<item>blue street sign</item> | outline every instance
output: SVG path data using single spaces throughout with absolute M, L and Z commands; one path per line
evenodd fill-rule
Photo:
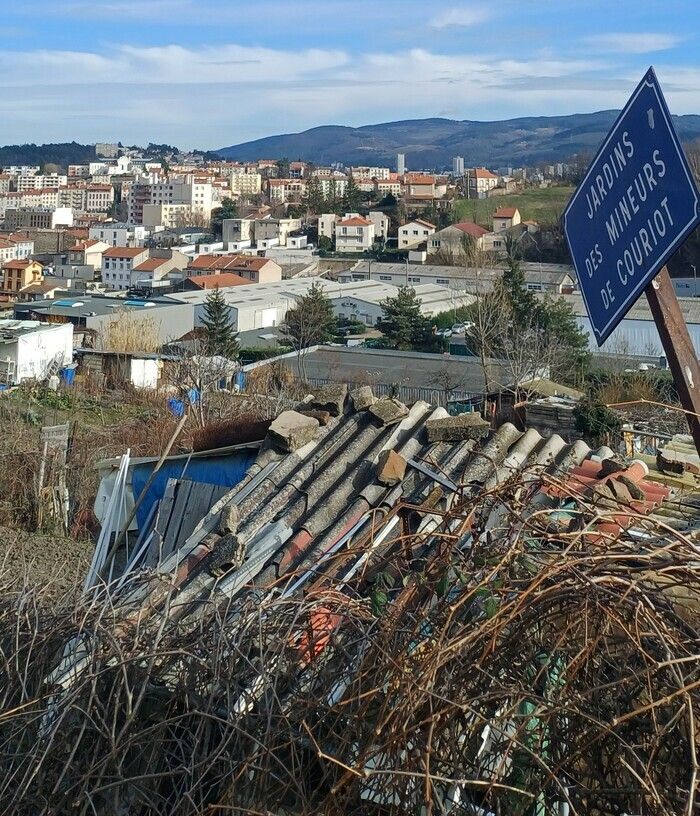
M 700 199 L 654 71 L 651 67 L 619 116 L 566 209 L 562 220 L 582 294 L 597 342 L 600 346 L 612 332 L 651 281 L 700 221 Z

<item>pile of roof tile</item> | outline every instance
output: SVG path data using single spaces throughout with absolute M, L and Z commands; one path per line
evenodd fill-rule
M 642 462 L 618 462 L 611 452 L 505 425 L 488 437 L 477 416 L 453 417 L 422 402 L 411 406 L 346 390 L 318 393 L 276 419 L 244 480 L 218 500 L 169 554 L 148 550 L 109 586 L 101 586 L 78 607 L 41 617 L 25 597 L 7 605 L 0 627 L 6 663 L 0 683 L 8 716 L 0 720 L 5 782 L 0 780 L 0 802 L 13 812 L 75 812 L 76 803 L 89 801 L 90 812 L 181 814 L 224 812 L 296 814 L 690 813 L 695 811 L 695 724 L 700 716 L 700 638 L 700 550 L 695 538 L 700 502 L 653 481 Z

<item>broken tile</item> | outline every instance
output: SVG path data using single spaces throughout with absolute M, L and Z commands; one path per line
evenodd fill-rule
M 382 484 L 389 486 L 393 486 L 401 482 L 405 475 L 407 463 L 403 456 L 391 449 L 380 452 L 377 467 L 377 480 Z
M 297 450 L 312 441 L 317 435 L 319 428 L 318 419 L 290 410 L 281 413 L 270 426 L 268 433 L 273 443 L 284 450 L 290 452 Z
M 429 442 L 454 442 L 473 439 L 475 440 L 487 437 L 490 425 L 477 413 L 465 413 L 455 416 L 428 420 L 425 424 Z
M 355 410 L 360 411 L 365 410 L 372 406 L 377 401 L 370 386 L 358 386 L 349 393 Z
M 368 411 L 384 425 L 391 425 L 399 422 L 407 416 L 409 412 L 407 407 L 401 402 L 393 398 L 384 398 L 377 401 L 369 407 Z
M 331 383 L 321 388 L 315 392 L 312 399 L 307 403 L 305 407 L 310 410 L 327 411 L 332 416 L 340 416 L 343 412 L 345 401 L 347 394 L 347 384 L 342 384 Z

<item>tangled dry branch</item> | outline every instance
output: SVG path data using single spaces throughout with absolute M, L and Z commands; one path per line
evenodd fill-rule
M 143 576 L 114 593 L 57 611 L 45 608 L 37 592 L 6 593 L 1 600 L 0 807 L 13 814 L 373 814 L 666 814 L 696 813 L 698 718 L 700 714 L 699 639 L 700 566 L 696 544 L 655 519 L 639 517 L 632 530 L 608 536 L 601 532 L 605 511 L 582 502 L 567 511 L 538 509 L 539 482 L 520 477 L 474 498 L 467 493 L 426 532 L 411 527 L 412 507 L 401 507 L 402 531 L 377 544 L 391 513 L 346 548 L 319 564 L 303 596 L 282 586 L 251 587 L 225 604 L 214 594 L 205 606 L 184 603 L 165 577 Z

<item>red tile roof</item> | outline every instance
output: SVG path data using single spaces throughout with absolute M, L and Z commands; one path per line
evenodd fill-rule
M 485 168 L 475 168 L 473 172 L 475 178 L 492 179 L 496 179 L 499 177 Z
M 461 222 L 463 223 L 454 224 L 453 226 L 476 239 L 481 238 L 490 231 L 472 222 Z
M 338 226 L 369 226 L 373 223 L 368 220 L 361 217 L 353 217 L 346 220 L 339 222 Z
M 496 218 L 513 218 L 518 211 L 517 207 L 503 207 L 505 208 L 500 208 L 494 212 L 493 217 Z
M 144 261 L 132 269 L 132 271 L 139 272 L 154 271 L 166 263 L 168 259 L 158 258 L 149 258 Z
M 234 273 L 223 272 L 217 275 L 205 275 L 193 276 L 187 279 L 191 283 L 201 289 L 207 290 L 217 288 L 223 288 L 242 285 L 250 285 L 250 281 Z
M 427 175 L 418 173 L 407 173 L 404 177 L 404 183 L 421 185 L 433 185 L 435 182 L 435 177 L 431 175 Z
M 16 259 L 6 262 L 3 266 L 3 268 L 14 269 L 24 269 L 30 266 L 39 263 L 29 259 Z
M 113 258 L 134 258 L 148 251 L 141 247 L 112 247 L 105 251 L 102 257 Z
M 217 270 L 240 269 L 260 271 L 270 262 L 270 259 L 250 256 L 232 255 L 201 255 L 190 261 L 188 268 L 206 270 L 210 269 Z

